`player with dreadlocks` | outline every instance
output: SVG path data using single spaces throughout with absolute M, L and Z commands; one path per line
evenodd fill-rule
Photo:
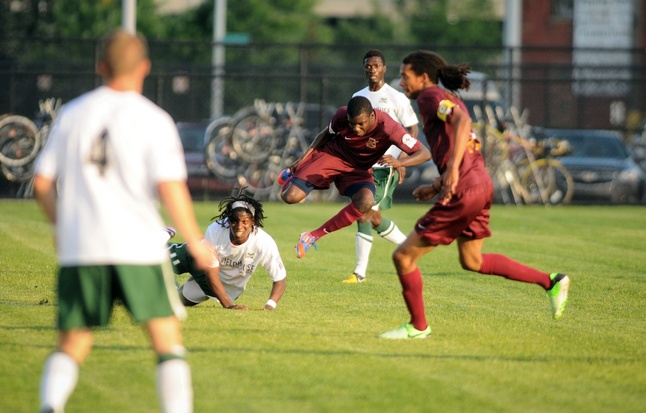
M 179 289 L 180 297 L 185 306 L 194 306 L 209 299 L 217 300 L 225 309 L 248 310 L 247 306 L 233 303 L 244 291 L 248 282 L 259 265 L 265 269 L 273 282 L 269 298 L 264 307 L 265 310 L 274 310 L 286 288 L 286 272 L 277 245 L 271 236 L 262 228 L 265 217 L 262 203 L 242 193 L 243 189 L 237 190 L 237 195 L 230 195 L 219 203 L 220 214 L 212 218 L 213 223 L 206 230 L 204 241 L 214 252 L 216 257 L 213 261 L 212 266 L 204 272 L 194 267 L 192 258 L 188 252 L 186 244 L 170 243 L 169 250 L 174 272 L 180 274 L 189 272 L 191 276 Z

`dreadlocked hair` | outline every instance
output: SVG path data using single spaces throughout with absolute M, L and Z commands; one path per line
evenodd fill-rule
M 418 75 L 427 74 L 432 82 L 436 84 L 440 82 L 447 89 L 453 92 L 462 89 L 468 90 L 470 86 L 470 82 L 466 76 L 471 72 L 471 68 L 466 64 L 457 64 L 449 65 L 442 56 L 434 52 L 426 50 L 418 50 L 408 54 L 402 61 L 403 64 L 410 64 L 413 71 Z
M 221 201 L 220 202 L 218 207 L 220 214 L 212 218 L 212 221 L 218 221 L 224 228 L 234 215 L 234 211 L 242 208 L 254 216 L 255 227 L 263 227 L 263 222 L 265 218 L 262 204 L 254 198 L 243 193 L 246 187 L 241 188 L 234 188 L 231 195 L 228 196 Z M 248 206 L 232 206 L 237 202 L 243 203 Z M 233 194 L 237 191 L 237 194 Z
M 470 86 L 470 82 L 467 76 L 471 71 L 470 67 L 466 64 L 456 64 L 454 65 L 448 65 L 438 70 L 438 77 L 444 86 L 448 89 L 452 91 L 460 89 L 469 90 Z

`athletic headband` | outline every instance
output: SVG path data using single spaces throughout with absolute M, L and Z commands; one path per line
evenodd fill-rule
M 250 211 L 252 215 L 255 215 L 255 208 L 251 205 L 248 203 L 244 201 L 236 201 L 231 205 L 231 210 L 233 210 L 237 208 L 242 208 L 246 209 Z

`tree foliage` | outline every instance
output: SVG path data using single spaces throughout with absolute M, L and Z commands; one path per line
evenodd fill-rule
M 227 2 L 226 32 L 247 34 L 252 41 L 259 42 L 286 42 L 297 43 L 317 40 L 317 27 L 320 23 L 313 11 L 315 0 L 238 0 Z M 164 37 L 182 39 L 211 39 L 213 31 L 213 15 L 214 1 L 210 0 L 204 2 L 199 6 L 178 15 L 164 16 L 162 19 L 167 30 Z
M 379 6 L 380 2 L 374 2 L 375 12 L 372 16 L 347 19 L 331 19 L 327 21 L 315 14 L 314 10 L 317 0 L 236 0 L 227 2 L 227 31 L 231 33 L 246 33 L 253 42 L 299 43 L 310 42 L 346 44 L 351 43 L 414 43 L 434 45 L 500 45 L 502 38 L 501 23 L 494 17 L 492 0 L 392 0 L 398 13 L 387 13 Z M 91 1 L 63 0 L 22 1 L 0 0 L 0 35 L 97 38 L 121 24 L 122 0 L 95 0 Z M 150 39 L 162 39 L 207 40 L 212 38 L 214 0 L 205 0 L 199 6 L 176 15 L 159 16 L 155 0 L 137 0 L 137 30 Z
M 402 7 L 404 18 L 408 23 L 411 40 L 416 43 L 434 46 L 485 45 L 492 46 L 500 46 L 502 42 L 502 29 L 501 22 L 495 18 L 492 0 L 463 0 L 459 2 L 446 0 L 407 0 L 407 7 Z

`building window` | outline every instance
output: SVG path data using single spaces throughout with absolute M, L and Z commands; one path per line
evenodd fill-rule
M 551 13 L 552 17 L 565 18 L 572 19 L 573 15 L 573 6 L 574 0 L 552 0 Z

